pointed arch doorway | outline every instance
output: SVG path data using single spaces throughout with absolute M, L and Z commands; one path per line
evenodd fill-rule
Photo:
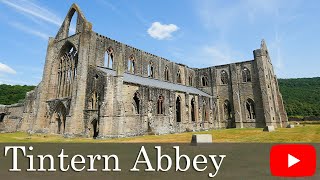
M 56 107 L 54 115 L 56 123 L 56 133 L 59 134 L 63 134 L 65 133 L 66 125 L 66 118 L 67 112 L 66 108 L 62 102 L 59 102 Z

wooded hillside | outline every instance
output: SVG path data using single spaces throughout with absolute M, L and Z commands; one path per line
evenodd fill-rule
M 11 104 L 17 103 L 24 100 L 26 93 L 27 92 L 32 90 L 36 87 L 34 86 L 26 86 L 14 85 L 7 85 L 3 84 L 1 85 L 0 86 L 0 104 L 8 105 Z
M 292 116 L 320 116 L 320 77 L 315 78 L 310 78 L 288 79 L 278 79 L 280 90 L 282 94 L 288 116 L 294 117 Z

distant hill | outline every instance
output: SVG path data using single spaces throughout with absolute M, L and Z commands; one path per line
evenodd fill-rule
M 289 117 L 298 117 L 315 116 L 320 117 L 320 76 L 315 78 L 310 78 L 288 79 L 280 79 L 278 80 L 281 93 L 283 97 L 287 113 Z
M 24 100 L 26 93 L 27 92 L 32 90 L 36 87 L 34 86 L 29 86 L 23 85 L 25 86 L 15 85 L 9 85 L 1 84 L 0 87 L 0 104 L 8 105 L 12 104 L 17 103 L 20 101 Z
M 320 77 L 315 78 L 310 78 L 288 79 L 280 79 L 278 80 L 281 93 L 282 93 L 287 113 L 289 117 L 301 117 L 299 118 L 306 117 L 315 116 L 320 117 Z M 16 103 L 24 99 L 26 92 L 33 90 L 35 86 L 6 85 L 2 84 L 4 85 L 0 85 L 0 104 L 6 104 L 4 105 L 12 104 Z

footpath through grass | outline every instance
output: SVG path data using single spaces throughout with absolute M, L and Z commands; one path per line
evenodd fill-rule
M 58 135 L 36 134 L 30 135 L 26 133 L 19 132 L 13 133 L 8 133 L 0 134 L 0 143 L 39 143 L 37 142 L 46 143 L 103 143 L 107 142 L 120 143 L 189 143 L 191 139 L 192 134 L 209 133 L 213 135 L 213 142 L 224 142 L 231 143 L 244 142 L 248 143 L 252 142 L 265 143 L 281 143 L 285 142 L 294 143 L 303 142 L 307 143 L 316 142 L 320 143 L 320 125 L 305 125 L 303 126 L 299 126 L 291 129 L 287 128 L 279 128 L 274 132 L 263 132 L 261 128 L 247 129 L 229 129 L 213 130 L 201 132 L 193 132 L 177 134 L 159 135 L 147 135 L 143 136 L 126 138 L 110 139 L 97 139 L 95 140 L 91 138 L 64 138 Z

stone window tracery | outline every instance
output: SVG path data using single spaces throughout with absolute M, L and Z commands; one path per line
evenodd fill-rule
M 66 97 L 68 97 L 72 95 L 72 87 L 76 78 L 77 74 L 78 54 L 77 50 L 76 49 L 71 43 L 67 43 L 62 49 L 62 51 L 59 59 L 58 72 L 58 74 L 57 95 L 56 93 L 57 98 Z
M 107 50 L 105 54 L 105 63 L 104 61 L 105 67 L 112 69 L 113 69 L 113 64 L 114 52 L 112 47 L 108 47 L 110 48 L 107 48 Z
M 248 99 L 246 102 L 246 110 L 247 118 L 250 119 L 255 119 L 255 108 L 254 101 L 252 99 Z
M 203 76 L 201 82 L 202 80 L 202 85 L 203 87 L 207 87 L 208 85 L 208 80 L 207 76 Z
M 97 110 L 98 108 L 98 97 L 99 99 L 97 92 L 93 92 L 92 94 L 91 101 L 91 109 L 93 110 Z

